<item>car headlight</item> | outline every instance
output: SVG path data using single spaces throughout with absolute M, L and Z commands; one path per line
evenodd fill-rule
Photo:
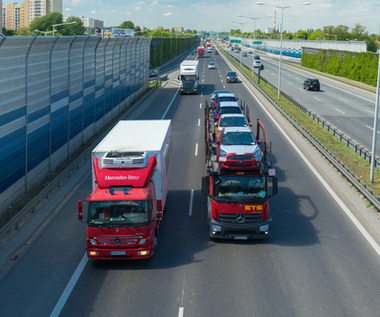
M 225 150 L 220 149 L 220 155 L 225 156 L 227 156 L 227 152 L 223 151 Z
M 258 146 L 254 151 L 253 154 L 254 156 L 258 156 L 262 153 L 261 152 L 259 148 Z

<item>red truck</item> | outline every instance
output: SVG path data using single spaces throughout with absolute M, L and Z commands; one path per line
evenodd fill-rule
M 95 259 L 143 259 L 153 256 L 157 243 L 158 232 L 165 208 L 168 191 L 168 186 L 171 170 L 172 153 L 171 146 L 171 120 L 122 120 L 111 130 L 92 152 L 92 175 L 93 191 L 87 199 L 88 203 L 86 248 L 88 258 Z M 78 200 L 78 219 L 83 220 L 83 202 Z
M 205 52 L 204 47 L 201 46 L 197 48 L 197 57 L 199 58 L 203 58 L 205 56 Z
M 219 157 L 221 149 L 220 141 L 215 140 L 214 135 L 215 124 L 213 120 L 212 108 L 206 101 L 205 139 L 206 145 L 206 157 L 207 175 L 202 178 L 202 191 L 207 197 L 207 214 L 209 229 L 209 238 L 214 239 L 222 238 L 227 239 L 244 240 L 262 238 L 266 238 L 270 236 L 271 215 L 269 205 L 269 199 L 277 194 L 278 188 L 275 172 L 268 157 L 267 145 L 264 125 L 257 119 L 256 144 L 260 147 L 261 164 L 253 166 L 244 161 L 251 156 L 246 154 L 242 155 L 228 152 L 230 163 L 235 165 L 233 169 L 222 168 Z

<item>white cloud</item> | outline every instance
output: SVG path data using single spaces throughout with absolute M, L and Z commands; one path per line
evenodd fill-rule
M 166 12 L 168 13 L 164 13 L 163 16 L 170 16 L 173 14 L 170 12 Z
M 158 5 L 160 3 L 158 1 L 154 1 L 153 0 L 152 5 Z
M 71 8 L 65 8 L 64 10 L 68 12 L 71 11 Z
M 92 14 L 96 14 L 98 12 L 96 10 L 92 10 L 91 12 Z

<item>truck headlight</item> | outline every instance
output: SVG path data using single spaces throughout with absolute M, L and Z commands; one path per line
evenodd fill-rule
M 211 225 L 211 230 L 214 232 L 220 232 L 221 230 L 221 226 L 219 225 Z
M 142 245 L 146 243 L 147 239 L 145 238 L 144 238 L 139 241 L 139 245 Z
M 97 244 L 96 240 L 92 238 L 89 239 L 90 244 L 95 245 L 96 247 Z
M 269 231 L 269 225 L 262 225 L 264 226 L 260 226 L 259 228 L 261 232 L 265 232 Z

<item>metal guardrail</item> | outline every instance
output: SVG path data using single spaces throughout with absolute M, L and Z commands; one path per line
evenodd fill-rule
M 267 100 L 283 114 L 285 118 L 295 126 L 302 134 L 321 154 L 325 156 L 336 169 L 349 180 L 352 185 L 380 212 L 380 197 L 353 173 L 337 158 L 325 147 L 310 133 L 304 128 L 287 112 L 268 94 L 254 81 L 248 76 L 245 72 L 241 71 L 245 78 L 258 89 Z M 366 159 L 371 160 L 371 153 L 358 143 L 351 138 L 347 136 L 336 128 L 325 119 L 314 113 L 305 106 L 298 102 L 293 98 L 281 91 L 281 94 L 296 106 L 306 113 L 330 132 L 337 137 L 348 146 L 354 148 L 356 152 Z M 260 80 L 262 80 L 273 88 L 278 89 L 274 85 L 261 76 L 260 75 Z M 379 166 L 379 157 L 376 157 L 375 165 Z M 223 51 L 236 60 L 236 58 L 224 50 Z M 236 62 L 235 67 L 240 68 L 237 64 L 241 61 Z M 242 64 L 249 69 L 249 67 L 243 63 Z

